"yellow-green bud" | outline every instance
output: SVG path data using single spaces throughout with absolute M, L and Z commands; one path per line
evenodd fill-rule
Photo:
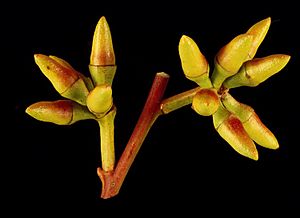
M 224 112 L 225 109 L 220 106 L 218 111 L 213 115 L 213 119 L 215 127 L 215 128 L 219 134 L 224 140 L 228 142 L 231 147 L 240 154 L 254 160 L 258 160 L 258 152 L 254 143 L 248 135 L 243 126 L 241 122 L 235 115 L 231 114 L 228 112 Z
M 37 64 L 42 72 L 50 81 L 54 87 L 62 96 L 75 101 L 83 105 L 87 104 L 86 103 L 86 98 L 89 92 L 84 82 L 80 77 L 78 72 L 72 68 L 67 66 L 66 62 L 62 64 L 62 61 L 58 61 L 54 59 L 45 55 L 39 54 L 35 54 L 34 56 L 36 64 Z
M 254 87 L 258 85 L 284 68 L 289 61 L 291 56 L 282 54 L 275 54 L 277 55 L 272 55 L 262 58 L 257 58 L 246 62 L 237 74 L 229 78 L 224 82 L 224 86 L 227 88 L 233 88 L 241 86 L 247 86 Z
M 279 146 L 278 142 L 276 138 L 272 132 L 262 123 L 258 116 L 255 112 L 253 108 L 245 104 L 243 104 L 234 99 L 228 92 L 226 95 L 222 96 L 222 102 L 223 104 L 226 108 L 228 110 L 239 118 L 242 123 L 244 128 L 250 137 L 252 139 L 258 144 L 264 147 L 272 149 L 277 149 Z
M 218 95 L 216 90 L 214 89 L 201 89 L 201 90 L 197 92 L 193 98 L 192 104 L 192 108 L 199 114 L 203 116 L 209 116 L 215 113 L 220 105 Z
M 249 34 L 253 35 L 253 37 L 252 46 L 251 46 L 247 60 L 249 60 L 253 59 L 260 45 L 264 39 L 269 29 L 271 22 L 271 18 L 269 17 L 265 19 L 258 22 L 251 27 L 247 32 Z
M 60 100 L 56 101 L 44 101 L 33 104 L 26 109 L 26 113 L 38 120 L 45 122 L 49 122 L 54 123 L 60 125 L 69 125 L 74 123 L 80 120 L 90 119 L 94 119 L 95 118 L 87 109 L 87 108 L 80 105 L 70 100 Z
M 218 53 L 216 57 L 216 60 L 219 65 L 231 75 L 237 73 L 240 68 L 245 61 L 249 53 L 249 51 L 252 45 L 253 37 L 251 34 L 242 34 L 237 36 L 222 48 L 221 49 Z
M 258 116 L 254 111 L 252 115 L 247 121 L 246 120 L 243 124 L 244 127 L 249 136 L 258 144 L 266 148 L 273 149 L 277 149 L 279 148 L 279 144 L 275 136 L 261 121 Z
M 95 29 L 93 38 L 92 49 L 90 59 L 90 65 L 103 66 L 111 65 L 115 65 L 115 57 L 112 40 L 110 29 L 108 24 L 104 16 L 102 16 L 98 22 L 98 23 Z
M 203 54 L 201 52 L 197 45 L 190 37 L 183 35 L 180 40 L 179 45 L 179 53 L 184 74 L 188 79 L 193 81 L 200 85 L 200 87 L 202 87 L 207 88 L 212 87 L 209 77 L 209 66 L 207 61 Z
M 111 86 L 107 85 L 98 85 L 100 86 L 96 86 L 89 94 L 87 98 L 87 106 L 89 110 L 93 113 L 98 116 L 100 116 L 104 114 L 110 110 L 113 104 L 112 91 Z
M 229 77 L 237 73 L 240 68 L 247 58 L 250 48 L 251 48 L 253 36 L 249 34 L 241 34 L 236 37 L 221 49 L 216 56 L 215 61 L 215 67 L 214 71 L 212 75 L 212 82 L 214 87 L 218 89 L 220 88 L 224 80 Z
M 84 76 L 84 75 L 77 71 L 78 76 L 83 80 L 85 84 L 89 91 L 93 89 L 94 87 L 92 80 L 88 77 Z M 49 55 L 49 57 L 56 61 L 63 66 L 70 69 L 75 71 L 75 69 L 66 61 L 58 57 L 51 55 Z
M 104 16 L 102 16 L 99 21 L 95 29 L 94 33 L 91 53 L 90 60 L 89 70 L 93 81 L 96 86 L 98 85 L 107 84 L 111 85 L 116 71 L 115 61 L 115 57 L 112 40 L 110 29 L 108 24 Z
M 252 115 L 254 111 L 251 107 L 245 104 L 243 104 L 239 102 L 235 99 L 227 92 L 228 93 L 223 94 L 221 98 L 222 103 L 225 108 L 229 111 L 234 114 L 243 122 L 247 121 Z

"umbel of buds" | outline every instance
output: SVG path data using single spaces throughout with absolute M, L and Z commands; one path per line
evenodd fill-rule
M 81 73 L 77 71 L 66 61 L 55 56 L 49 56 L 41 54 L 35 54 L 34 57 L 36 63 L 44 75 L 49 79 L 53 86 L 60 95 L 69 100 L 48 101 L 44 101 L 33 104 L 26 109 L 27 113 L 38 120 L 46 122 L 51 122 L 60 125 L 69 125 L 81 120 L 92 119 L 96 120 L 99 124 L 101 137 L 102 165 L 103 169 L 108 170 L 113 169 L 115 157 L 114 159 L 113 136 L 114 120 L 116 109 L 113 105 L 112 91 L 111 87 L 116 68 L 115 63 L 115 58 L 110 30 L 106 20 L 103 16 L 97 24 L 94 35 L 90 61 L 90 68 L 91 78 L 85 76 Z
M 278 141 L 272 132 L 265 126 L 251 107 L 247 105 L 240 103 L 229 94 L 229 89 L 244 86 L 255 87 L 284 68 L 290 59 L 290 55 L 280 54 L 275 54 L 260 58 L 254 58 L 259 47 L 266 35 L 270 26 L 271 18 L 267 18 L 251 26 L 246 32 L 237 36 L 223 47 L 219 51 L 215 57 L 213 73 L 209 79 L 208 72 L 209 67 L 205 58 L 202 54 L 193 40 L 186 36 L 182 36 L 179 45 L 179 52 L 181 60 L 183 72 L 187 78 L 197 83 L 202 89 L 195 94 L 192 101 L 192 107 L 198 114 L 206 116 L 212 115 L 214 126 L 221 137 L 227 141 L 232 148 L 242 155 L 255 160 L 259 157 L 254 142 L 266 148 L 275 149 L 279 147 Z

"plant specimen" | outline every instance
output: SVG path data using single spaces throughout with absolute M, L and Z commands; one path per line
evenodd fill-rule
M 78 72 L 67 62 L 59 57 L 40 54 L 34 54 L 35 62 L 43 73 L 50 81 L 54 87 L 65 99 L 54 101 L 44 101 L 33 104 L 26 109 L 27 114 L 41 121 L 54 123 L 60 125 L 70 125 L 80 120 L 93 119 L 99 124 L 100 131 L 101 165 L 97 170 L 98 175 L 102 183 L 101 198 L 109 198 L 118 194 L 126 175 L 150 129 L 158 117 L 188 105 L 198 114 L 204 116 L 212 116 L 214 127 L 221 137 L 238 153 L 253 160 L 258 160 L 258 154 L 255 143 L 270 149 L 276 149 L 280 146 L 275 136 L 261 121 L 258 116 L 250 106 L 239 102 L 229 94 L 229 89 L 241 86 L 255 87 L 282 69 L 288 62 L 291 56 L 283 54 L 276 54 L 261 58 L 253 58 L 266 35 L 271 23 L 271 18 L 267 18 L 256 23 L 245 33 L 238 35 L 219 50 L 215 57 L 213 72 L 209 74 L 210 67 L 206 59 L 194 41 L 188 36 L 182 36 L 179 43 L 179 53 L 183 71 L 187 79 L 196 83 L 197 87 L 168 98 L 163 97 L 170 76 L 163 72 L 156 74 L 146 102 L 130 138 L 119 160 L 115 161 L 114 140 L 114 121 L 117 109 L 113 101 L 112 85 L 116 69 L 115 58 L 110 30 L 105 17 L 101 17 L 95 29 L 89 65 L 90 77 Z

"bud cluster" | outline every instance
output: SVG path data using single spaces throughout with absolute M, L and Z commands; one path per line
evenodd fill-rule
M 219 50 L 215 57 L 213 74 L 209 77 L 209 66 L 207 61 L 195 42 L 190 37 L 183 35 L 179 43 L 179 52 L 183 71 L 186 78 L 198 84 L 202 88 L 193 96 L 192 107 L 198 114 L 205 116 L 213 116 L 214 127 L 220 135 L 223 138 L 239 153 L 254 160 L 258 160 L 258 154 L 254 142 L 266 148 L 275 149 L 279 147 L 277 140 L 273 134 L 261 121 L 258 116 L 251 107 L 236 101 L 229 93 L 229 89 L 244 86 L 255 87 L 284 68 L 290 59 L 290 55 L 280 54 L 276 54 L 261 58 L 254 58 L 259 47 L 267 33 L 271 23 L 271 18 L 267 18 L 251 26 L 246 32 L 237 36 Z
M 28 107 L 26 111 L 28 114 L 41 121 L 50 122 L 61 125 L 68 125 L 80 120 L 89 119 L 98 119 L 106 115 L 107 112 L 112 108 L 113 104 L 111 84 L 116 70 L 115 63 L 115 59 L 110 30 L 105 18 L 103 16 L 99 21 L 95 29 L 91 54 L 90 63 L 91 78 L 85 76 L 81 73 L 77 71 L 66 61 L 55 56 L 49 56 L 41 54 L 35 54 L 34 58 L 41 71 L 50 81 L 57 92 L 62 96 L 70 100 L 60 100 L 51 102 L 47 101 L 38 102 Z

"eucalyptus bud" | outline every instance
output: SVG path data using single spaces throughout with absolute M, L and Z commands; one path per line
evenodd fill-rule
M 241 34 L 236 37 L 232 40 L 220 50 L 216 56 L 215 61 L 215 66 L 214 71 L 212 75 L 212 82 L 214 87 L 218 89 L 220 88 L 224 80 L 229 77 L 237 73 L 240 68 L 247 58 L 250 49 L 252 45 L 253 36 L 249 34 Z
M 110 110 L 113 104 L 112 91 L 111 86 L 107 85 L 98 85 L 90 92 L 87 98 L 87 106 L 90 111 L 96 115 L 99 116 L 103 115 Z
M 272 55 L 262 58 L 257 58 L 246 62 L 237 74 L 227 79 L 224 83 L 224 87 L 229 88 L 233 88 L 241 86 L 247 86 L 254 87 L 258 85 L 266 80 L 270 77 L 277 73 L 284 68 L 290 59 L 290 55 L 279 54 Z
M 87 108 L 80 105 L 70 100 L 59 100 L 57 101 L 44 101 L 33 104 L 26 109 L 26 113 L 38 120 L 46 122 L 49 122 L 60 125 L 69 125 L 74 123 L 80 120 L 93 119 L 96 117 L 88 111 Z
M 92 49 L 90 59 L 90 63 L 91 65 L 100 66 L 106 66 L 115 65 L 115 57 L 112 40 L 110 29 L 105 17 L 103 15 L 98 22 L 95 29 L 93 38 Z
M 258 116 L 255 112 L 253 108 L 245 104 L 243 104 L 234 99 L 228 92 L 226 95 L 222 97 L 222 102 L 223 104 L 226 108 L 228 110 L 239 118 L 242 123 L 244 128 L 250 137 L 252 139 L 258 144 L 264 147 L 272 149 L 276 149 L 280 147 L 277 140 L 273 133 L 262 123 Z
M 116 71 L 115 61 L 115 57 L 112 40 L 110 29 L 108 24 L 104 16 L 100 18 L 100 19 L 95 29 L 94 33 L 89 67 L 91 75 L 95 85 L 99 85 L 107 83 L 111 85 Z
M 209 66 L 207 61 L 203 54 L 201 52 L 197 45 L 190 37 L 183 35 L 180 40 L 179 45 L 179 53 L 184 74 L 189 80 L 196 82 L 199 86 L 204 88 L 208 88 L 212 87 L 211 80 L 210 82 L 209 75 Z
M 83 80 L 85 84 L 89 91 L 93 89 L 94 87 L 92 80 L 88 77 L 85 76 L 79 72 L 77 72 L 79 77 Z M 63 66 L 70 69 L 70 70 L 74 70 L 75 72 L 75 69 L 66 61 L 58 57 L 51 55 L 49 55 L 49 57 L 56 61 Z
M 67 66 L 66 64 L 56 60 L 52 58 L 45 55 L 39 54 L 35 54 L 34 56 L 36 64 L 37 64 L 42 72 L 50 81 L 54 87 L 62 96 L 75 101 L 80 104 L 85 105 L 87 96 L 89 92 L 84 82 L 80 77 L 79 73 L 74 69 Z
M 214 89 L 201 89 L 201 90 L 197 92 L 193 98 L 192 104 L 192 108 L 199 114 L 203 116 L 209 116 L 215 113 L 217 110 L 219 106 L 219 98 L 216 90 Z
M 216 113 L 213 116 L 213 120 L 215 128 L 219 134 L 223 139 L 229 143 L 233 149 L 242 155 L 252 159 L 254 160 L 258 160 L 258 152 L 254 143 L 248 135 L 243 126 L 240 120 L 234 115 L 227 111 L 221 106 L 220 106 Z
M 251 27 L 250 28 L 247 32 L 249 34 L 253 35 L 252 46 L 251 46 L 247 60 L 249 60 L 253 59 L 260 45 L 264 39 L 269 29 L 271 22 L 271 18 L 269 17 L 265 19 L 258 22 Z

